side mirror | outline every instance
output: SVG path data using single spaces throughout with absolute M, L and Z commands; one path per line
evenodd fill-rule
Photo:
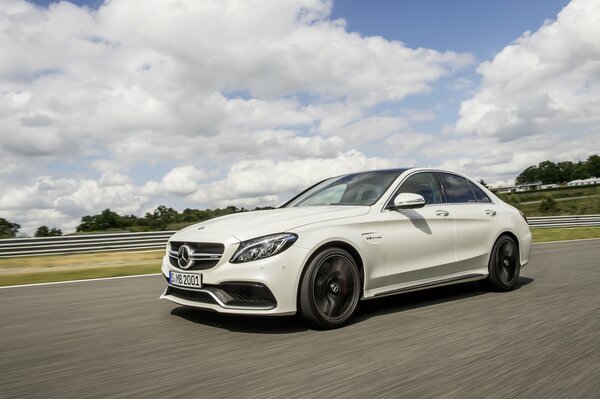
M 394 204 L 393 209 L 410 209 L 419 208 L 423 207 L 426 203 L 424 198 L 420 195 L 412 193 L 401 193 L 396 196 L 394 200 Z

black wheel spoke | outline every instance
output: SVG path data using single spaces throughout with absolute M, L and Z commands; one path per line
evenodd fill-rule
M 515 247 L 513 244 L 509 244 L 508 246 L 507 244 L 507 250 L 506 255 L 509 259 L 513 259 L 515 256 Z
M 323 308 L 324 313 L 329 314 L 327 315 L 333 314 L 333 312 L 336 306 L 336 302 L 335 302 L 334 298 L 329 295 L 327 295 L 326 298 L 325 305 Z

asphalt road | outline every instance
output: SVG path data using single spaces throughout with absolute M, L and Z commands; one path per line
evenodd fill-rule
M 599 398 L 600 390 L 600 240 L 534 245 L 532 264 L 523 270 L 519 289 L 509 293 L 487 293 L 471 283 L 363 302 L 352 325 L 333 331 L 309 331 L 293 317 L 265 318 L 234 317 L 183 308 L 158 298 L 165 282 L 159 276 L 5 289 L 0 289 L 0 398 L 172 397 L 301 398 L 413 398 L 422 397 L 475 398 Z

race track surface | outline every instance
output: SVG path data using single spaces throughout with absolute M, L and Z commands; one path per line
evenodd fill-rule
M 518 290 L 508 293 L 491 293 L 480 290 L 476 282 L 363 302 L 352 325 L 333 331 L 311 331 L 293 317 L 261 318 L 236 317 L 184 308 L 158 298 L 165 284 L 159 276 L 0 289 L 0 397 L 56 398 L 152 398 L 177 397 L 200 398 L 376 398 L 422 397 L 451 398 L 600 398 L 600 240 L 534 245 L 532 262 L 523 271 Z

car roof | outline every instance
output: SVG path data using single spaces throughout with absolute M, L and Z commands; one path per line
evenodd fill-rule
M 406 168 L 394 168 L 386 169 L 368 170 L 340 175 L 340 177 L 343 176 L 355 176 L 363 174 L 373 174 L 382 173 L 397 174 L 399 175 L 410 169 L 414 169 L 413 167 L 410 167 Z

